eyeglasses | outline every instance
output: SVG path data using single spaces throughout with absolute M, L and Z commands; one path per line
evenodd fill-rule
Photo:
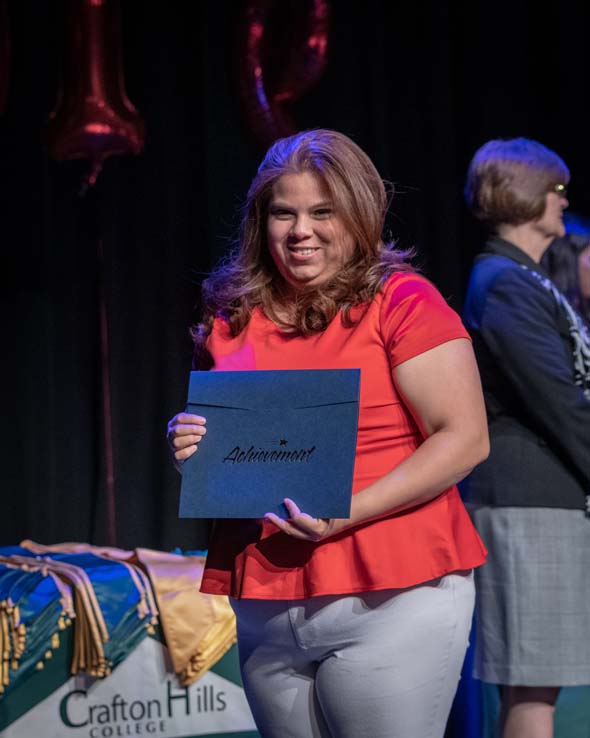
M 561 183 L 556 183 L 549 191 L 554 192 L 563 198 L 567 198 L 568 189 L 566 184 Z

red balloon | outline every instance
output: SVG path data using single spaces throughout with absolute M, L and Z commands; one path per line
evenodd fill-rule
M 143 149 L 145 134 L 143 121 L 127 96 L 122 72 L 120 18 L 118 0 L 69 0 L 63 84 L 56 107 L 50 115 L 47 140 L 50 155 L 57 160 L 90 158 L 91 168 L 87 181 L 89 185 L 94 184 L 106 157 L 120 154 L 139 154 Z
M 328 41 L 330 25 L 330 12 L 328 0 L 310 0 L 307 10 L 298 3 L 297 8 L 301 15 L 300 22 L 293 27 L 298 30 L 298 34 L 290 33 L 291 41 L 287 63 L 279 79 L 277 87 L 271 91 L 273 100 L 278 103 L 298 99 L 307 93 L 312 87 L 316 85 L 322 76 L 327 63 Z
M 300 0 L 290 4 L 280 0 L 249 0 L 245 5 L 236 52 L 238 94 L 248 127 L 262 147 L 266 148 L 278 138 L 294 133 L 297 129 L 285 104 L 298 99 L 320 80 L 327 62 L 330 17 L 328 0 L 309 0 L 305 3 Z M 275 39 L 274 31 L 280 28 L 289 28 L 289 38 Z M 288 43 L 288 49 L 283 48 L 284 43 Z

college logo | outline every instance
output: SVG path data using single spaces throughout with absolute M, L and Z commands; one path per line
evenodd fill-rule
M 79 675 L 70 679 L 46 699 L 27 712 L 0 733 L 0 738 L 30 738 L 42 734 L 44 738 L 120 738 L 128 736 L 142 736 L 152 738 L 172 738 L 216 734 L 222 736 L 256 729 L 241 685 L 212 671 L 207 672 L 200 680 L 185 688 L 180 687 L 167 667 L 167 649 L 155 639 L 146 638 L 124 662 L 105 680 L 95 680 Z

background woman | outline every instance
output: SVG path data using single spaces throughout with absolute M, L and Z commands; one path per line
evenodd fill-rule
M 562 214 L 568 203 L 565 195 L 570 173 L 561 158 L 541 144 L 522 138 L 504 141 L 490 141 L 478 150 L 469 166 L 465 196 L 475 216 L 488 225 L 492 235 L 474 266 L 467 294 L 464 319 L 472 335 L 482 379 L 490 429 L 491 457 L 474 471 L 464 485 L 465 498 L 473 505 L 473 519 L 490 552 L 490 560 L 477 574 L 478 599 L 476 676 L 485 681 L 503 685 L 503 738 L 548 738 L 553 735 L 553 713 L 560 686 L 590 684 L 590 519 L 585 515 L 590 489 L 590 343 L 582 321 L 548 277 L 539 262 L 553 239 L 564 235 Z
M 590 326 L 590 234 L 567 233 L 564 237 L 555 239 L 542 257 L 541 263 L 548 273 L 556 286 L 566 297 L 572 306 Z
M 381 239 L 387 202 L 384 186 L 370 159 L 350 139 L 334 131 L 316 130 L 280 140 L 270 148 L 249 189 L 237 251 L 204 284 L 204 320 L 196 332 L 196 367 L 220 370 L 361 368 L 360 412 L 350 519 L 314 519 L 288 499 L 289 519 L 217 521 L 210 545 L 202 591 L 230 595 L 237 617 L 241 669 L 246 693 L 262 737 L 316 737 L 442 737 L 465 652 L 473 605 L 472 568 L 484 562 L 484 550 L 454 486 L 488 451 L 483 399 L 471 346 L 460 320 L 428 281 L 414 273 L 403 256 Z M 170 421 L 168 437 L 178 463 L 206 443 L 204 418 L 181 413 Z

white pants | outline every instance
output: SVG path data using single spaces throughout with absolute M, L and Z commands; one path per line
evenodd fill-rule
M 243 683 L 261 738 L 439 738 L 443 736 L 467 647 L 474 602 L 473 574 L 461 572 L 449 575 L 413 588 L 360 593 L 349 596 L 325 596 L 292 601 L 232 600 L 238 623 L 238 642 Z

